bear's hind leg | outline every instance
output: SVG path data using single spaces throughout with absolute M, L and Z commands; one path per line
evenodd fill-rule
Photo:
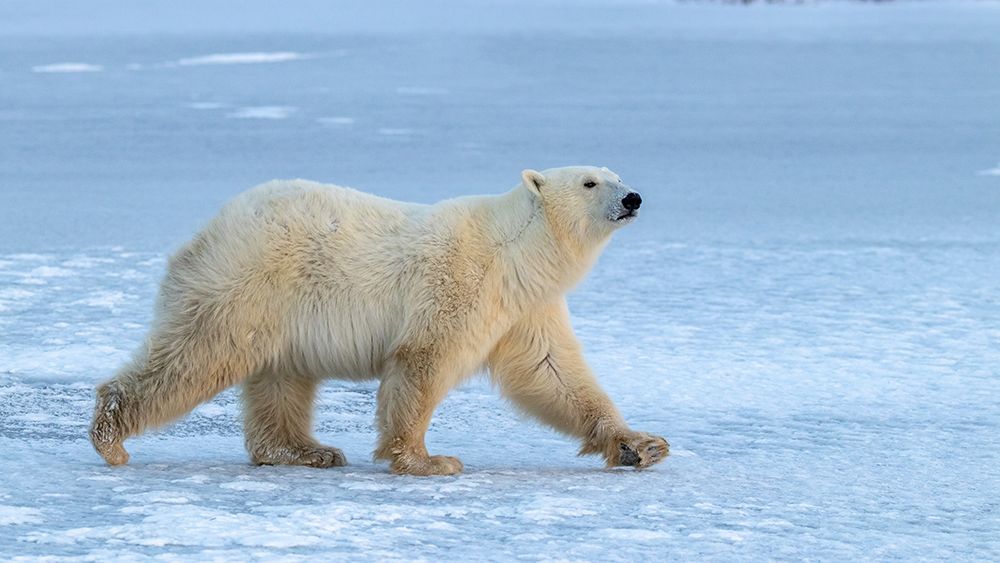
M 319 444 L 313 437 L 311 431 L 313 407 L 318 381 L 311 377 L 271 370 L 264 370 L 249 377 L 243 389 L 245 441 L 252 462 L 258 465 L 301 465 L 321 468 L 343 466 L 348 462 L 340 449 Z
M 391 368 L 384 376 L 378 391 L 377 417 L 380 435 L 379 443 L 373 458 L 390 461 L 390 469 L 393 473 L 423 476 L 434 475 L 450 475 L 461 473 L 464 468 L 462 462 L 456 457 L 440 455 L 429 455 L 424 440 L 435 408 L 449 389 L 448 378 L 419 377 L 420 373 L 406 372 L 398 368 L 394 372 Z
M 178 418 L 244 378 L 251 370 L 251 358 L 227 353 L 224 348 L 215 349 L 199 341 L 177 349 L 158 344 L 153 351 L 146 347 L 112 379 L 98 386 L 96 404 L 90 434 L 93 446 L 109 465 L 121 465 L 127 463 L 129 455 L 122 445 L 125 439 L 141 433 L 148 428 L 161 426 Z M 155 336 L 151 341 L 158 342 L 163 340 Z

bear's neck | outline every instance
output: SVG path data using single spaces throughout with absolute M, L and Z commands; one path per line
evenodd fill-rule
M 595 247 L 587 247 L 579 234 L 566 232 L 546 214 L 537 196 L 524 187 L 520 187 L 498 197 L 491 205 L 496 226 L 497 265 L 502 273 L 506 294 L 513 297 L 523 306 L 550 301 L 562 295 L 581 280 L 590 268 L 604 246 L 603 242 Z

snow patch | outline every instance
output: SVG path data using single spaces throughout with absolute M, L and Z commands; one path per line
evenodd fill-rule
M 0 526 L 28 524 L 39 524 L 43 522 L 40 510 L 33 508 L 21 506 L 0 505 Z
M 44 348 L 33 346 L 0 346 L 0 373 L 16 374 L 22 378 L 37 379 L 47 379 L 53 376 L 63 377 L 67 376 L 77 380 L 84 376 L 92 381 L 106 377 L 111 368 L 124 362 L 130 353 L 110 346 L 97 344 L 78 343 L 73 345 Z
M 380 128 L 376 131 L 381 135 L 388 136 L 406 136 L 410 135 L 414 132 L 412 129 L 404 128 Z
M 38 531 L 26 535 L 23 540 L 44 544 L 69 545 L 86 542 L 112 542 L 152 547 L 185 546 L 217 548 L 227 546 L 264 547 L 282 549 L 311 546 L 321 542 L 318 537 L 300 533 L 301 523 L 296 518 L 274 519 L 268 516 L 244 513 L 233 513 L 231 508 L 218 509 L 192 505 L 174 505 L 153 504 L 136 508 L 134 514 L 144 516 L 139 519 L 132 519 L 129 524 L 98 527 L 86 527 L 64 530 Z
M 104 70 L 103 66 L 87 63 L 66 62 L 62 63 L 57 63 L 33 66 L 31 70 L 35 73 L 76 73 L 99 72 Z
M 129 300 L 135 299 L 136 296 L 127 294 L 121 291 L 99 291 L 91 293 L 89 297 L 75 301 L 71 304 L 105 308 L 113 310 L 118 306 Z
M 227 117 L 241 119 L 268 119 L 275 120 L 287 118 L 297 111 L 297 108 L 290 106 L 249 106 L 240 108 L 233 112 L 227 114 Z
M 98 266 L 102 266 L 115 263 L 115 260 L 110 258 L 101 258 L 81 255 L 72 258 L 61 263 L 61 266 L 68 268 L 92 268 Z
M 521 514 L 526 518 L 541 524 L 560 522 L 568 518 L 596 515 L 598 513 L 589 508 L 579 499 L 568 497 L 548 497 L 540 496 Z
M 43 422 L 50 423 L 55 423 L 57 424 L 61 422 L 58 418 L 46 413 L 35 412 L 33 413 L 28 413 L 10 416 L 9 420 L 15 420 L 24 422 L 35 423 Z
M 172 504 L 186 504 L 200 499 L 197 495 L 187 494 L 181 494 L 171 491 L 149 491 L 149 492 L 127 495 L 124 498 L 130 502 L 139 503 L 146 505 L 153 503 Z M 134 511 L 134 507 L 126 507 L 122 510 Z
M 667 539 L 672 536 L 667 532 L 655 530 L 649 530 L 638 528 L 611 528 L 603 531 L 603 535 L 613 539 L 632 541 L 653 541 Z
M 104 482 L 117 482 L 121 480 L 121 478 L 116 476 L 108 475 L 85 475 L 87 476 L 78 477 L 77 479 L 78 481 L 82 480 Z
M 178 66 L 227 65 L 234 64 L 252 64 L 285 62 L 306 59 L 311 57 L 301 53 L 285 51 L 277 52 L 248 52 L 212 54 L 180 59 L 174 63 Z
M 223 489 L 238 491 L 271 491 L 279 489 L 280 487 L 272 483 L 253 481 L 235 481 L 220 484 L 219 487 Z
M 34 292 L 18 288 L 5 288 L 0 290 L 0 301 L 14 301 L 26 299 L 33 297 L 35 294 Z
M 207 403 L 202 405 L 195 410 L 195 413 L 201 416 L 212 418 L 225 415 L 229 411 L 224 407 L 216 403 Z
M 34 253 L 16 253 L 5 256 L 7 259 L 19 261 L 47 261 L 52 260 L 52 256 L 50 255 Z
M 977 174 L 983 176 L 1000 176 L 1000 162 L 995 167 L 979 171 Z
M 186 483 L 203 484 L 209 481 L 211 479 L 206 475 L 200 474 L 196 474 L 185 478 L 173 480 L 172 482 L 179 483 Z
M 52 278 L 73 276 L 75 272 L 72 270 L 66 268 L 47 266 L 40 266 L 30 271 L 28 275 L 31 277 L 44 278 Z
M 376 483 L 372 481 L 364 481 L 360 482 L 354 481 L 340 483 L 340 487 L 350 490 L 361 491 L 378 491 L 389 490 L 393 487 Z
M 354 118 L 348 117 L 321 117 L 316 120 L 320 124 L 329 125 L 340 126 L 351 125 L 355 122 Z

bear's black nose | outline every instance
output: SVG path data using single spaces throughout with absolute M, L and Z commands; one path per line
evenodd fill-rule
M 641 196 L 635 192 L 631 192 L 625 196 L 622 200 L 622 204 L 626 210 L 633 211 L 639 209 L 642 201 Z

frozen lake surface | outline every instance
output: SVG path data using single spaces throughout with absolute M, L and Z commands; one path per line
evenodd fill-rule
M 0 558 L 162 559 L 383 558 L 791 560 L 1000 559 L 1000 7 L 991 3 L 835 4 L 742 7 L 596 1 L 576 6 L 493 1 L 476 10 L 440 1 L 420 10 L 401 4 L 383 18 L 356 2 L 335 14 L 318 1 L 277 9 L 256 0 L 234 12 L 181 1 L 156 16 L 111 1 L 48 4 L 16 0 L 0 5 L 0 532 Z M 374 384 L 325 384 L 317 411 L 317 436 L 343 449 L 351 465 L 339 470 L 250 466 L 243 450 L 237 392 L 228 391 L 175 426 L 131 441 L 128 467 L 106 468 L 86 440 L 95 383 L 111 375 L 143 338 L 166 257 L 233 194 L 272 177 L 306 177 L 415 201 L 508 190 L 522 169 L 580 163 L 607 165 L 643 194 L 643 217 L 617 235 L 590 277 L 570 298 L 575 325 L 595 371 L 632 426 L 668 437 L 673 456 L 649 471 L 605 470 L 595 458 L 576 458 L 577 444 L 517 415 L 480 379 L 455 390 L 438 410 L 427 439 L 432 452 L 461 456 L 467 473 L 455 478 L 397 478 L 372 461 Z

